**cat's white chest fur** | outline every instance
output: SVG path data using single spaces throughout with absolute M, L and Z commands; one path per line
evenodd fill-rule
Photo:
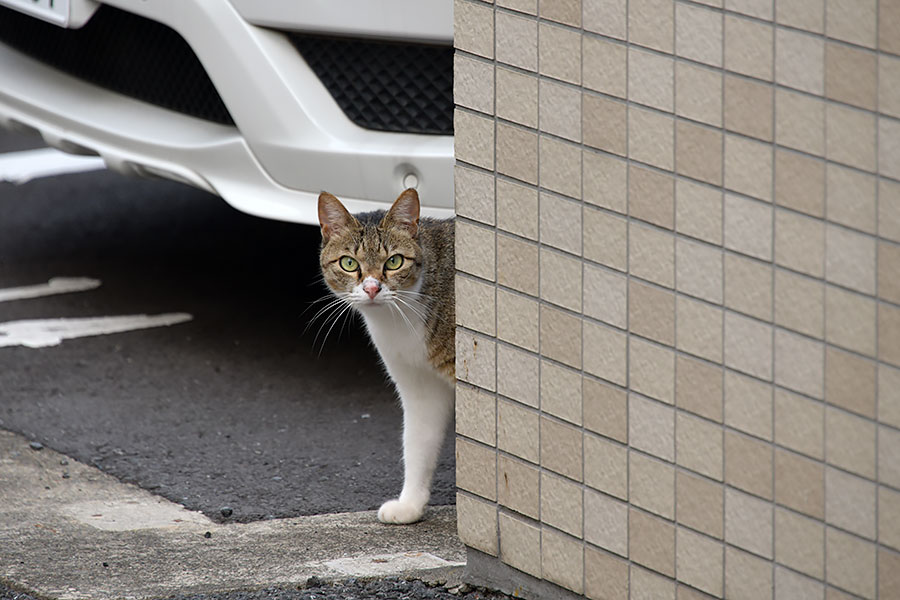
M 360 311 L 364 318 L 368 332 L 392 376 L 394 369 L 403 367 L 428 368 L 424 326 L 420 318 L 409 309 L 402 307 L 393 308 L 384 305 L 368 307 Z M 405 311 L 402 317 L 397 311 Z

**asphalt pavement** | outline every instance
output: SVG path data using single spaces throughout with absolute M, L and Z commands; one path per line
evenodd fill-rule
M 132 179 L 104 171 L 40 179 L 20 186 L 0 183 L 0 289 L 39 285 L 60 277 L 95 278 L 101 285 L 90 290 L 0 302 L 0 324 L 31 319 L 80 319 L 131 315 L 190 314 L 191 320 L 163 327 L 64 340 L 59 345 L 37 348 L 18 345 L 0 347 L 0 427 L 205 515 L 217 522 L 238 522 L 374 509 L 399 492 L 402 483 L 401 410 L 359 323 L 336 326 L 324 343 L 312 318 L 326 292 L 317 277 L 318 228 L 257 219 L 235 211 L 215 196 L 171 182 Z M 431 504 L 454 503 L 454 459 L 449 434 L 436 475 Z M 0 135 L 0 150 L 8 151 L 38 144 Z

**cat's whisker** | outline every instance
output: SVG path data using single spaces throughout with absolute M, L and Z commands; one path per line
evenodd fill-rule
M 323 338 L 319 351 L 319 357 L 324 349 L 324 346 L 331 332 L 334 328 L 340 318 L 350 311 L 352 307 L 349 303 L 332 319 L 331 325 Z
M 411 332 L 415 333 L 415 329 L 413 325 L 409 319 L 402 310 L 397 304 L 393 302 L 389 302 L 388 304 L 392 309 L 397 311 L 400 316 L 409 328 Z
M 422 311 L 425 307 L 416 307 L 410 302 L 398 296 L 395 299 L 396 301 L 409 308 L 424 324 L 428 321 Z
M 318 311 L 309 321 L 303 333 L 305 334 L 316 321 L 321 316 L 337 306 L 347 302 L 346 298 L 340 297 L 336 298 L 331 298 L 331 301 L 326 305 L 318 310 Z
M 336 320 L 344 311 L 349 309 L 353 305 L 343 300 L 331 304 L 328 309 L 328 313 L 324 316 L 315 336 L 313 343 L 314 348 L 324 328 L 328 325 L 330 321 Z M 323 340 L 323 347 L 324 345 L 324 338 Z

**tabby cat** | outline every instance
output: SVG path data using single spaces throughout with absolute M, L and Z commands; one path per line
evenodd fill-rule
M 352 216 L 336 197 L 324 191 L 318 198 L 318 213 L 322 236 L 320 263 L 325 282 L 337 299 L 362 315 L 368 332 L 399 395 L 403 409 L 403 445 L 404 483 L 399 498 L 385 502 L 378 512 L 379 520 L 386 523 L 411 523 L 420 520 L 430 496 L 431 484 L 439 453 L 454 407 L 455 358 L 454 221 L 420 218 L 419 194 L 413 189 L 406 189 L 396 200 L 388 212 L 380 211 Z

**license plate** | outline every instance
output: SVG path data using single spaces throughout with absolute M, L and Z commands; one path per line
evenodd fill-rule
M 63 27 L 68 27 L 70 18 L 70 4 L 69 0 L 0 0 L 0 5 L 8 6 L 19 11 Z

